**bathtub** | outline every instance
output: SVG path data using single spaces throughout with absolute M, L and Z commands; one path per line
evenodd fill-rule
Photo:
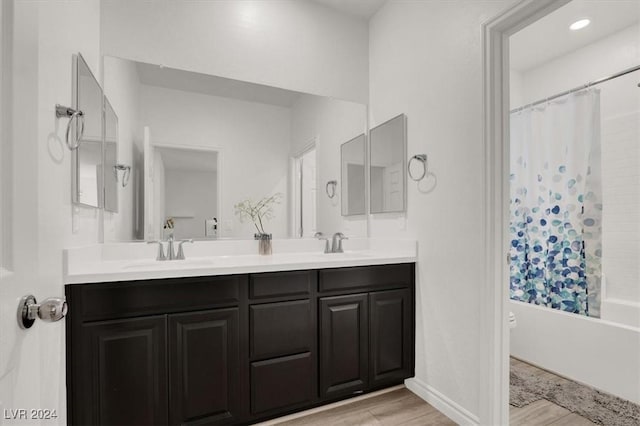
M 517 325 L 510 333 L 510 355 L 575 381 L 640 404 L 640 328 L 624 325 L 606 320 L 568 313 L 519 301 L 510 301 L 509 308 L 516 315 Z

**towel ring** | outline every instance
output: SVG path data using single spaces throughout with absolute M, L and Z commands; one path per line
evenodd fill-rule
M 408 163 L 407 167 L 407 171 L 410 178 L 414 181 L 418 182 L 425 178 L 427 174 L 427 154 L 418 154 L 411 157 Z M 413 160 L 421 161 L 423 168 L 422 173 L 417 177 L 413 176 L 411 169 L 411 164 Z
M 118 181 L 118 176 L 117 172 L 119 171 L 123 171 L 122 183 L 122 187 L 126 187 L 129 181 L 131 170 L 131 166 L 126 165 L 122 164 L 116 164 L 114 167 L 115 172 L 116 176 L 116 181 Z
M 337 180 L 331 180 L 326 183 L 325 189 L 327 196 L 331 199 L 335 198 L 336 192 Z
M 56 104 L 55 110 L 56 118 L 60 118 L 64 117 L 69 119 L 66 130 L 66 144 L 69 150 L 73 151 L 78 149 L 84 134 L 85 124 L 84 113 L 80 110 L 76 110 L 72 108 Z M 75 119 L 76 125 L 76 136 L 74 144 L 70 144 L 70 134 L 71 126 Z M 80 131 L 77 133 L 77 124 L 80 120 Z

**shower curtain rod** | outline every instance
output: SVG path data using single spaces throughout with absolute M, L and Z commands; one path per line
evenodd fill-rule
M 514 109 L 509 112 L 511 113 L 518 112 L 531 107 L 538 105 L 563 96 L 585 89 L 616 78 L 636 71 L 640 70 L 640 64 L 607 77 L 604 77 L 599 79 L 574 88 L 529 104 Z

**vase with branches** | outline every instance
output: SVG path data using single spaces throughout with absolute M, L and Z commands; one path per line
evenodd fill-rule
M 272 234 L 265 232 L 264 223 L 274 217 L 274 206 L 280 203 L 283 197 L 282 193 L 277 193 L 270 196 L 265 197 L 257 201 L 249 199 L 245 199 L 234 205 L 235 213 L 239 218 L 242 223 L 249 221 L 252 222 L 257 231 L 253 238 L 259 241 L 259 250 L 260 254 L 272 254 L 272 249 L 271 244 Z

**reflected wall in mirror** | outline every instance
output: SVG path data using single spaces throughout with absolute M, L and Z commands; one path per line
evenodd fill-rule
M 148 182 L 145 186 L 149 191 L 150 196 L 144 210 L 150 213 L 145 219 L 149 221 L 144 228 L 153 230 L 147 239 L 165 239 L 172 234 L 175 239 L 194 239 L 217 238 L 218 195 L 218 152 L 211 150 L 203 150 L 173 146 L 165 146 L 151 145 L 149 154 L 150 170 Z
M 151 203 L 148 181 L 152 163 L 149 158 L 151 150 L 159 146 L 205 151 L 212 150 L 218 153 L 217 186 L 217 202 L 215 215 L 207 211 L 206 220 L 216 217 L 218 223 L 217 238 L 252 239 L 256 229 L 249 223 L 242 223 L 234 213 L 234 205 L 245 199 L 258 200 L 276 193 L 283 194 L 282 201 L 274 207 L 274 216 L 264 228 L 276 238 L 300 237 L 299 210 L 303 208 L 311 219 L 302 235 L 311 238 L 313 228 L 328 234 L 340 231 L 349 236 L 366 236 L 366 218 L 345 218 L 341 216 L 339 196 L 330 200 L 324 193 L 324 182 L 340 179 L 340 145 L 366 130 L 366 107 L 361 104 L 323 97 L 210 75 L 105 56 L 104 61 L 104 88 L 119 117 L 118 155 L 123 158 L 131 156 L 133 169 L 144 170 L 139 187 L 125 203 L 134 204 L 135 217 L 115 215 L 105 218 L 105 241 L 159 237 L 159 223 L 165 221 L 169 215 L 191 214 L 191 208 L 183 202 L 180 211 L 162 210 L 158 201 Z M 314 148 L 315 152 L 315 168 L 307 171 L 305 194 L 313 194 L 305 198 L 299 196 L 295 159 Z M 207 225 L 201 217 L 196 229 L 202 233 Z M 121 198 L 120 212 L 126 208 Z M 181 219 L 174 218 L 177 227 Z M 176 228 L 176 238 L 181 238 Z
M 104 177 L 104 210 L 111 212 L 118 212 L 118 173 L 116 166 L 118 163 L 118 118 L 113 108 L 105 95 L 104 100 L 104 168 L 105 172 Z
M 364 215 L 366 207 L 365 186 L 365 161 L 366 139 L 365 135 L 361 134 L 355 138 L 341 145 L 341 190 L 342 198 L 341 203 L 343 216 Z
M 73 54 L 73 104 L 74 109 L 82 111 L 84 120 L 84 130 L 80 139 L 78 148 L 72 151 L 72 202 L 91 207 L 103 207 L 103 166 L 102 159 L 103 117 L 103 91 L 82 56 Z M 81 127 L 76 120 L 76 125 L 72 127 L 74 141 Z
M 383 213 L 404 212 L 406 208 L 406 116 L 402 114 L 370 130 L 370 213 Z

